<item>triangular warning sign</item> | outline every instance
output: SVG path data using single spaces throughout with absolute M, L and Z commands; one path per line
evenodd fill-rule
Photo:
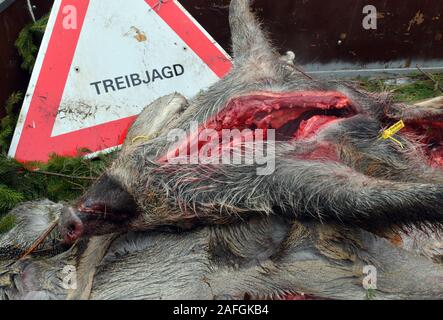
M 34 69 L 9 154 L 21 161 L 46 161 L 51 153 L 62 155 L 75 155 L 80 148 L 97 152 L 116 147 L 122 143 L 128 128 L 142 109 L 157 98 L 176 91 L 190 97 L 212 84 L 229 71 L 232 65 L 229 57 L 176 0 L 133 0 L 129 1 L 113 0 L 56 0 L 50 16 L 47 28 Z

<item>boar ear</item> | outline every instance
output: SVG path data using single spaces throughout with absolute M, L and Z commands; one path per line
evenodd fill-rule
M 279 58 L 262 29 L 254 14 L 250 10 L 251 0 L 232 0 L 230 6 L 230 11 L 229 16 L 234 59 L 234 65 L 242 65 L 250 63 L 254 63 L 258 64 L 273 61 Z
M 124 152 L 132 149 L 132 147 L 145 143 L 161 134 L 163 131 L 168 129 L 174 121 L 178 119 L 188 107 L 188 102 L 185 97 L 178 93 L 173 93 L 159 98 L 146 107 L 141 113 L 128 131 L 122 150 Z
M 385 115 L 390 118 L 400 120 L 407 122 L 443 123 L 443 96 L 431 99 L 418 103 L 414 105 L 410 105 L 402 103 L 397 103 L 389 105 L 385 109 Z

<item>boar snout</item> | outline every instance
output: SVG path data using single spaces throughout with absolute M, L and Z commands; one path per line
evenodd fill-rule
M 82 236 L 106 234 L 124 230 L 129 223 L 138 216 L 138 210 L 137 205 L 132 195 L 123 188 L 119 182 L 107 175 L 103 175 L 87 192 L 78 202 L 75 207 L 64 208 L 59 224 L 61 233 L 65 242 L 71 244 Z
M 62 212 L 60 219 L 59 225 L 59 229 L 64 243 L 68 244 L 72 244 L 82 236 L 84 231 L 84 226 L 81 220 L 78 216 L 73 208 L 69 207 L 65 207 Z

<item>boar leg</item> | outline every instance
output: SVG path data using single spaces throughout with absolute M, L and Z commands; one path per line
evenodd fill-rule
M 264 78 L 278 77 L 285 73 L 294 74 L 295 70 L 294 65 L 295 54 L 291 51 L 287 52 L 284 56 L 280 56 L 271 44 L 271 42 L 267 35 L 262 29 L 260 24 L 255 16 L 251 11 L 250 6 L 251 0 L 232 0 L 230 6 L 229 20 L 231 32 L 234 70 L 234 74 L 241 75 L 244 81 L 251 82 Z
M 169 194 L 175 196 L 167 200 L 178 208 L 174 212 L 182 212 L 183 219 L 194 217 L 199 220 L 220 223 L 240 217 L 245 214 L 258 213 L 266 214 L 281 213 L 302 218 L 313 218 L 322 221 L 337 221 L 362 226 L 373 227 L 398 225 L 405 226 L 414 224 L 441 223 L 443 219 L 443 184 L 433 184 L 389 181 L 369 177 L 338 163 L 326 165 L 321 162 L 280 159 L 273 174 L 268 176 L 257 176 L 255 168 L 228 166 L 216 166 L 202 165 L 190 167 L 186 165 L 175 166 L 167 165 L 161 168 L 159 185 Z M 176 215 L 171 215 L 171 219 L 177 219 Z M 155 219 L 155 212 L 150 219 Z M 192 184 L 188 183 L 188 179 L 192 180 Z M 164 216 L 156 217 L 161 220 Z
M 443 97 L 439 97 L 431 99 L 416 104 L 414 105 L 410 105 L 401 103 L 393 104 L 388 107 L 386 111 L 386 115 L 391 118 L 401 119 L 407 122 L 429 121 L 430 122 L 443 122 Z
M 352 170 L 348 167 L 339 164 L 326 166 L 322 162 L 301 163 L 297 161 L 286 160 L 285 163 L 280 164 L 268 188 L 274 192 L 278 197 L 273 205 L 277 206 L 282 203 L 281 209 L 285 211 L 301 213 L 307 217 L 312 216 L 320 220 L 334 220 L 346 223 L 375 227 L 387 225 L 402 225 L 438 222 L 443 222 L 443 184 L 410 183 L 384 180 L 369 177 Z
M 92 288 L 94 277 L 97 269 L 112 243 L 118 236 L 118 234 L 111 234 L 102 236 L 92 237 L 89 241 L 86 249 L 81 256 L 77 272 L 77 289 L 70 291 L 67 297 L 68 300 L 88 300 L 90 296 Z
M 257 64 L 262 63 L 275 62 L 277 55 L 275 51 L 271 46 L 268 38 L 264 33 L 254 15 L 250 10 L 250 0 L 232 0 L 230 6 L 230 15 L 229 13 L 230 28 L 232 31 L 232 46 L 234 58 L 234 63 L 241 65 L 252 63 L 252 59 Z

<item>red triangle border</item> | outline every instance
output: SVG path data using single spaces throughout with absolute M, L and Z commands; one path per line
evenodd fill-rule
M 63 10 L 59 10 L 29 108 L 26 117 L 15 154 L 16 159 L 23 162 L 30 161 L 47 161 L 51 153 L 66 156 L 75 156 L 79 149 L 86 148 L 92 152 L 96 152 L 122 145 L 128 129 L 135 120 L 136 116 L 121 119 L 57 136 L 51 137 L 51 133 L 57 116 L 57 112 L 60 105 L 86 14 L 91 0 L 62 0 L 60 8 L 73 4 L 77 9 L 78 28 L 74 30 L 65 30 L 62 25 L 63 19 Z M 159 9 L 158 0 L 144 0 L 209 67 L 220 78 L 227 74 L 232 66 L 230 59 L 225 54 L 195 23 L 192 17 L 188 15 L 176 1 L 169 1 L 162 4 Z

